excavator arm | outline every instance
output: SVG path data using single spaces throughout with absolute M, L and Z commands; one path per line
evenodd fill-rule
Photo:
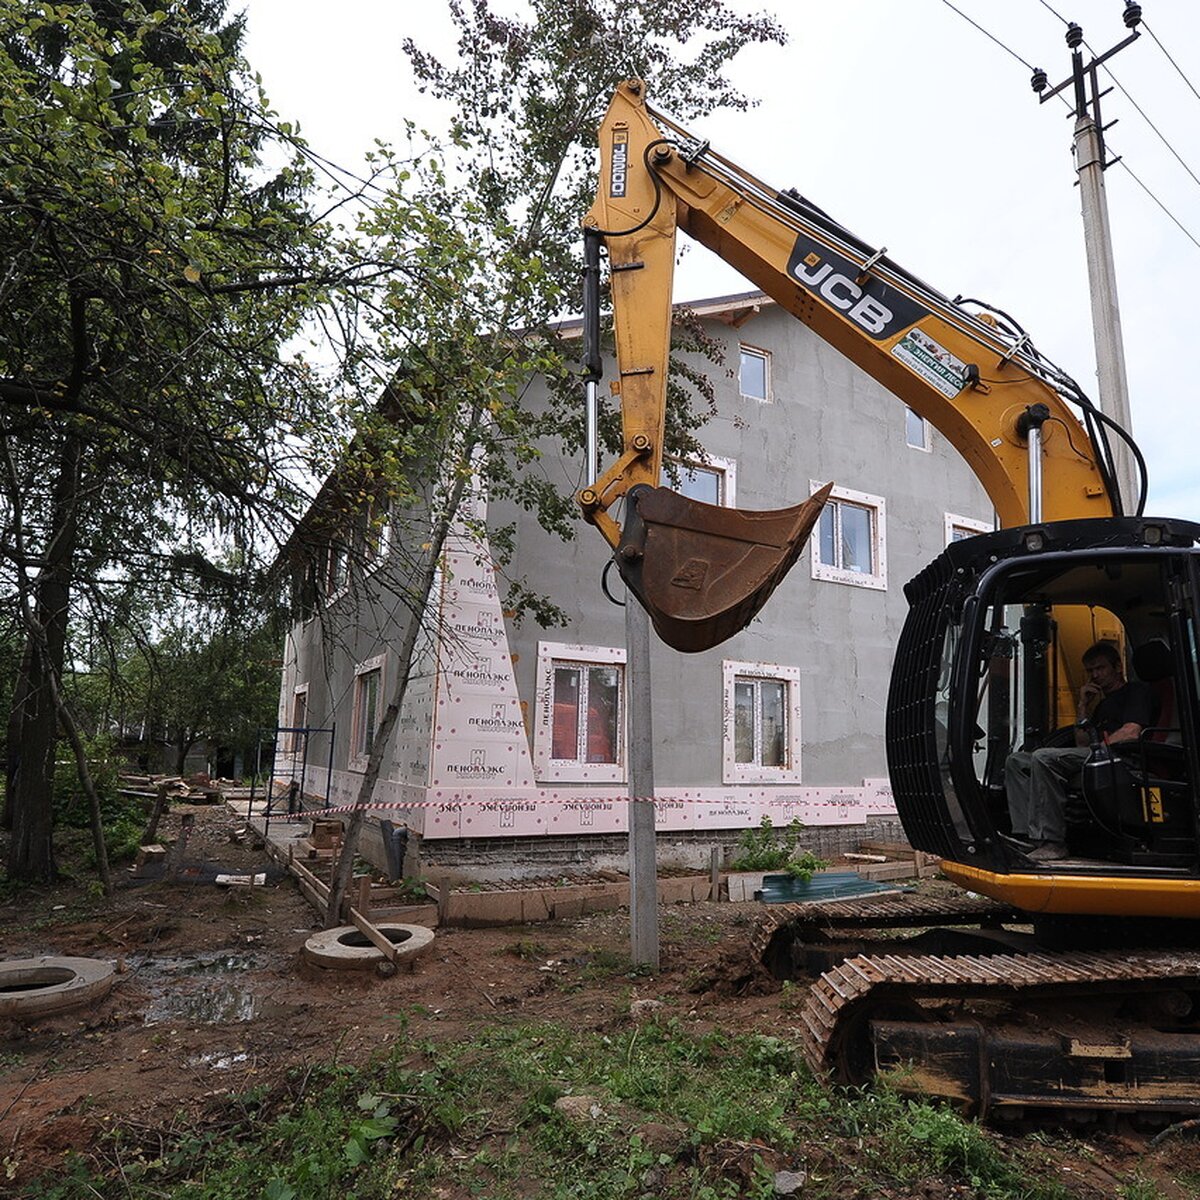
M 672 276 L 678 228 L 713 251 L 939 430 L 972 467 L 1005 527 L 1067 518 L 1111 516 L 1121 510 L 1103 419 L 1067 377 L 1039 356 L 1023 334 L 992 314 L 952 302 L 867 245 L 800 196 L 772 189 L 647 107 L 643 83 L 630 79 L 616 91 L 600 131 L 601 182 L 584 230 L 607 245 L 619 380 L 614 384 L 623 420 L 623 454 L 577 497 L 584 513 L 611 545 L 623 577 L 649 612 L 662 639 L 681 650 L 701 650 L 720 643 L 747 624 L 798 556 L 818 518 L 828 487 L 797 507 L 773 513 L 745 513 L 697 503 L 660 486 L 670 336 Z M 624 497 L 625 525 L 619 529 L 608 510 Z M 1083 409 L 1082 421 L 1067 398 Z

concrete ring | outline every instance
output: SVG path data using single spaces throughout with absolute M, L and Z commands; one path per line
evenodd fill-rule
M 325 930 L 308 938 L 304 946 L 304 957 L 310 963 L 328 969 L 372 969 L 386 960 L 384 953 L 369 941 L 355 925 L 348 925 Z M 403 962 L 412 962 L 432 945 L 434 932 L 422 926 L 383 922 L 375 927 L 396 946 L 396 959 Z
M 106 995 L 115 981 L 115 966 L 114 962 L 78 957 L 43 956 L 38 958 L 0 961 L 0 1018 L 26 1019 L 40 1017 L 77 1007 Z

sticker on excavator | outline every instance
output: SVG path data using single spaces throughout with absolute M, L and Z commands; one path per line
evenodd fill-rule
M 666 488 L 635 487 L 627 496 L 627 518 L 615 557 L 622 579 L 646 609 L 661 640 L 679 651 L 696 652 L 716 646 L 744 628 L 758 613 L 802 551 L 830 492 L 831 483 L 802 504 L 783 510 L 748 512 L 697 502 Z
M 915 328 L 910 330 L 893 349 L 892 354 L 928 383 L 948 398 L 955 398 L 966 384 L 966 364 L 920 330 Z

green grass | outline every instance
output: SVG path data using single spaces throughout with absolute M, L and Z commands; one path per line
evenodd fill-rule
M 24 1194 L 44 1200 L 175 1197 L 185 1200 L 381 1200 L 385 1197 L 478 1196 L 496 1200 L 726 1200 L 770 1197 L 775 1170 L 805 1168 L 805 1198 L 865 1196 L 890 1188 L 920 1189 L 924 1180 L 955 1184 L 986 1200 L 1056 1200 L 1067 1195 L 987 1132 L 945 1110 L 885 1092 L 833 1093 L 813 1082 L 791 1043 L 780 1038 L 696 1030 L 673 1018 L 604 1035 L 546 1023 L 494 1027 L 468 1041 L 411 1043 L 400 1037 L 395 1052 L 364 1068 L 328 1065 L 310 1069 L 267 1091 L 213 1099 L 209 1110 L 186 1121 L 178 1115 L 161 1129 L 115 1128 L 89 1157 L 78 1156 L 56 1178 L 41 1180 Z M 555 1102 L 567 1096 L 587 1097 L 583 1116 L 564 1115 Z

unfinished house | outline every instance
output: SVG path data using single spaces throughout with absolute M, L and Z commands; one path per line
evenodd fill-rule
M 709 300 L 692 306 L 725 350 L 726 369 L 715 369 L 719 413 L 700 432 L 706 456 L 680 465 L 680 488 L 699 500 L 753 510 L 795 503 L 831 479 L 836 489 L 806 552 L 751 626 L 717 648 L 688 656 L 656 643 L 652 666 L 657 825 L 661 855 L 706 860 L 712 842 L 735 843 L 739 831 L 768 816 L 778 826 L 800 818 L 818 849 L 835 851 L 893 813 L 884 764 L 884 703 L 893 646 L 907 610 L 902 585 L 953 539 L 993 528 L 992 506 L 965 463 L 927 423 L 760 293 Z M 518 526 L 513 570 L 569 614 L 566 626 L 546 630 L 505 611 L 486 545 L 460 532 L 447 548 L 397 731 L 374 795 L 377 818 L 407 826 L 424 859 L 482 869 L 488 864 L 543 873 L 569 863 L 622 860 L 627 818 L 624 616 L 600 583 L 609 551 L 599 535 L 581 522 L 574 542 L 555 540 L 514 507 L 475 496 L 472 515 Z M 407 613 L 389 585 L 386 513 L 347 514 L 307 584 L 322 596 L 301 606 L 286 644 L 274 769 L 277 789 L 295 785 L 309 808 L 352 804 L 397 667 L 395 648 Z M 583 485 L 582 463 L 562 460 L 539 464 L 567 492 Z M 354 572 L 345 549 L 351 539 L 367 550 Z M 624 593 L 614 572 L 610 590 Z

